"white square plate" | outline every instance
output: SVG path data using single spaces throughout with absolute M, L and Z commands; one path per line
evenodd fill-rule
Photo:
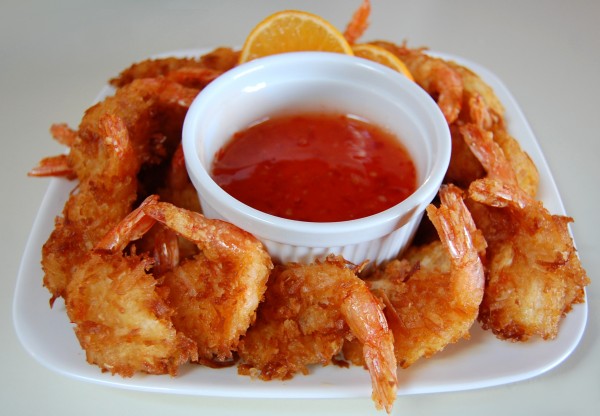
M 64 375 L 91 382 L 123 388 L 157 392 L 207 396 L 269 398 L 325 398 L 366 397 L 372 395 L 369 374 L 361 367 L 340 368 L 332 365 L 327 367 L 314 367 L 310 375 L 298 375 L 291 380 L 265 382 L 238 375 L 236 366 L 222 369 L 215 369 L 189 364 L 182 366 L 177 377 L 138 374 L 127 379 L 101 372 L 99 368 L 88 364 L 73 331 L 61 300 L 57 300 L 53 308 L 49 308 L 50 293 L 42 286 L 43 273 L 40 266 L 41 249 L 54 227 L 54 218 L 60 214 L 74 183 L 61 179 L 52 179 L 32 229 L 21 263 L 13 304 L 13 319 L 18 336 L 25 349 L 41 364 Z M 470 340 L 463 340 L 431 358 L 421 360 L 406 370 L 399 369 L 399 395 L 455 391 L 493 386 L 527 379 L 546 372 L 564 361 L 578 344 L 584 331 L 587 318 L 587 303 L 575 307 L 562 322 L 558 337 L 552 341 L 537 340 L 525 343 L 514 343 L 498 340 L 489 332 L 481 330 L 477 323 L 473 327 Z M 563 205 L 551 173 L 530 127 L 513 97 L 499 79 L 488 70 L 472 62 L 454 56 L 438 54 L 446 59 L 454 60 L 478 73 L 494 90 L 506 109 L 506 119 L 509 130 L 536 164 L 540 174 L 539 197 L 553 214 L 565 214 Z M 207 50 L 187 50 L 168 53 L 159 56 L 199 56 Z M 106 87 L 97 99 L 112 93 L 112 88 Z

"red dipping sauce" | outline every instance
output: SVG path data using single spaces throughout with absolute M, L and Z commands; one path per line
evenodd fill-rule
M 406 149 L 394 136 L 380 128 L 361 119 L 341 114 L 320 113 L 283 116 L 269 118 L 235 134 L 231 140 L 216 154 L 212 169 L 212 177 L 225 191 L 240 201 L 263 212 L 288 219 L 313 222 L 333 222 L 357 219 L 381 212 L 401 202 L 416 190 L 416 169 Z

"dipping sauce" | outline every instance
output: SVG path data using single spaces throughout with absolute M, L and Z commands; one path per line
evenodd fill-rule
M 212 177 L 225 191 L 240 201 L 263 212 L 288 219 L 313 222 L 333 222 L 357 219 L 381 212 L 401 202 L 416 190 L 416 171 L 409 154 L 397 138 L 379 127 L 359 118 L 341 114 L 318 113 L 280 116 L 261 121 L 238 133 L 216 154 L 212 169 Z

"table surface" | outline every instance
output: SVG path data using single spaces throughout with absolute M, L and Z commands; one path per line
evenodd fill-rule
M 4 0 L 0 5 L 0 116 L 4 149 L 0 154 L 2 171 L 2 201 L 0 208 L 2 222 L 1 255 L 5 267 L 0 284 L 0 323 L 3 336 L 0 358 L 0 400 L 5 414 L 18 415 L 39 414 L 86 415 L 142 413 L 146 415 L 239 414 L 330 414 L 359 415 L 376 414 L 369 398 L 314 400 L 237 399 L 168 395 L 121 390 L 78 381 L 53 372 L 30 357 L 18 341 L 12 322 L 12 302 L 22 253 L 49 180 L 27 178 L 25 173 L 43 157 L 64 151 L 51 139 L 47 129 L 54 122 L 64 122 L 76 127 L 84 111 L 108 79 L 133 62 L 164 51 L 241 44 L 254 25 L 269 14 L 282 9 L 303 9 L 323 16 L 342 29 L 361 1 L 186 1 L 30 1 Z M 572 228 L 582 262 L 593 282 L 587 289 L 589 316 L 586 330 L 576 350 L 560 366 L 532 379 L 507 385 L 464 392 L 401 396 L 396 402 L 394 414 L 500 415 L 505 414 L 592 414 L 600 405 L 600 291 L 594 278 L 600 269 L 596 234 L 600 229 L 597 213 L 600 141 L 597 131 L 600 63 L 597 42 L 600 38 L 600 1 L 521 1 L 431 0 L 411 1 L 373 0 L 371 25 L 362 40 L 384 39 L 421 46 L 463 57 L 487 67 L 500 78 L 516 98 L 532 128 L 554 176 L 568 214 L 575 219 Z

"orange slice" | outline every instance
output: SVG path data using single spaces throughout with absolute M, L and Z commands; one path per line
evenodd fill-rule
M 290 10 L 284 10 L 276 13 L 268 17 L 258 24 L 250 33 L 245 42 L 240 55 L 239 62 L 243 63 L 257 58 L 279 53 L 301 51 L 320 51 L 341 53 L 352 55 L 352 48 L 341 32 L 326 20 L 316 15 L 302 11 Z
M 370 44 L 357 44 L 352 47 L 355 56 L 367 59 L 387 66 L 403 74 L 412 81 L 414 81 L 414 79 L 407 67 L 398 57 L 391 52 L 381 47 Z

